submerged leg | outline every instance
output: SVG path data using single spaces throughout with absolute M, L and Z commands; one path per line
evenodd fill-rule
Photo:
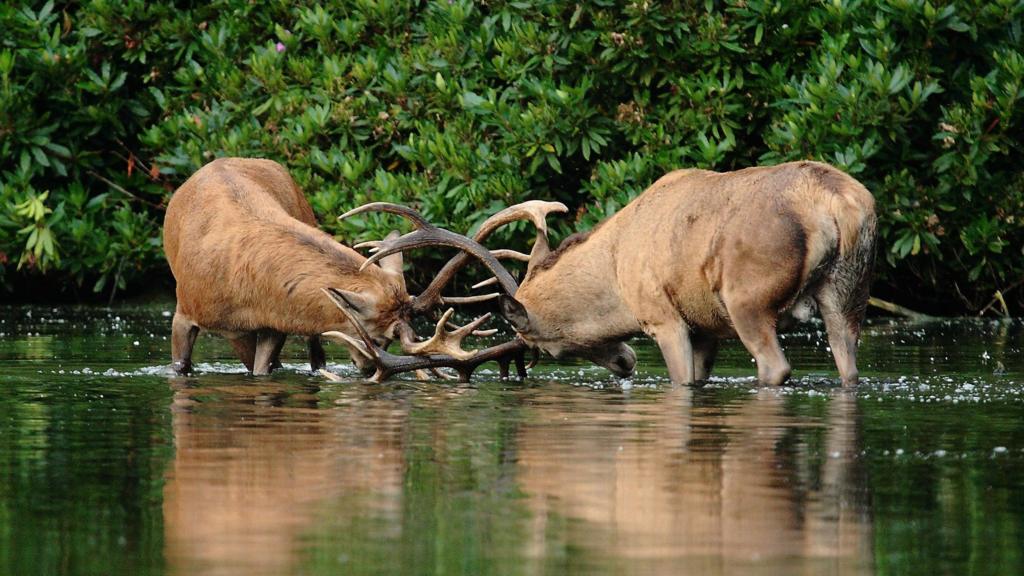
M 738 336 L 757 363 L 759 382 L 768 385 L 780 385 L 787 380 L 791 372 L 790 366 L 783 353 L 778 341 L 775 325 L 776 321 L 776 314 L 770 310 L 740 305 L 730 306 L 727 302 L 727 308 Z
M 186 374 L 192 371 L 191 357 L 195 341 L 199 332 L 199 327 L 181 312 L 176 310 L 172 322 L 172 333 L 171 337 L 172 353 L 172 369 L 178 374 Z
M 657 327 L 651 332 L 659 347 L 666 363 L 671 381 L 675 384 L 688 384 L 695 381 L 694 362 L 694 353 L 688 329 L 682 322 L 676 324 Z
M 258 332 L 255 353 L 255 359 L 252 370 L 253 375 L 268 375 L 272 369 L 273 365 L 273 359 L 278 356 L 286 338 L 286 335 L 274 331 L 267 330 Z
M 693 348 L 694 377 L 696 381 L 703 381 L 709 378 L 717 355 L 719 343 L 718 339 L 709 335 L 700 335 L 694 334 L 691 336 Z
M 271 371 L 282 367 L 282 364 L 280 360 L 281 352 L 283 348 L 286 341 L 287 335 L 282 334 L 279 342 L 277 346 L 273 351 L 271 357 L 270 363 L 270 367 Z
M 256 332 L 251 332 L 232 337 L 227 338 L 229 343 L 232 347 L 239 358 L 249 371 L 253 371 L 256 348 Z
M 312 371 L 315 372 L 322 368 L 326 365 L 326 359 L 320 335 L 308 337 L 308 349 L 310 366 Z
M 857 344 L 861 319 L 856 315 L 852 318 L 845 314 L 837 303 L 835 293 L 827 284 L 819 293 L 816 299 L 827 331 L 829 343 L 843 386 L 856 386 L 859 377 L 856 361 Z

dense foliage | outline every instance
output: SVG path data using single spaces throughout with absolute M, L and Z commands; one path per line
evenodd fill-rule
M 666 170 L 693 165 L 723 170 L 811 157 L 837 165 L 864 181 L 878 199 L 881 227 L 878 292 L 912 306 L 950 311 L 982 309 L 997 290 L 1005 291 L 1012 312 L 1021 313 L 1024 271 L 1024 104 L 1024 3 L 1020 0 L 864 0 L 592 1 L 351 0 L 333 3 L 219 0 L 186 6 L 168 2 L 95 0 L 81 3 L 27 2 L 0 8 L 0 285 L 25 287 L 25 279 L 60 279 L 72 291 L 109 293 L 166 272 L 159 243 L 162 208 L 172 190 L 200 165 L 220 155 L 264 156 L 286 163 L 325 224 L 347 241 L 378 236 L 395 224 L 394 218 L 367 218 L 337 227 L 334 216 L 367 199 L 417 203 L 432 220 L 464 231 L 501 206 L 528 198 L 560 199 L 576 210 L 555 233 L 585 228 L 615 212 Z M 524 226 L 498 241 L 526 244 Z M 425 274 L 434 266 L 421 254 L 416 269 Z

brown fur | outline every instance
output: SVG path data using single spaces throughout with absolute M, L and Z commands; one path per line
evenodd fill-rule
M 570 242 L 533 268 L 516 295 L 530 322 L 522 337 L 556 355 L 570 351 L 604 364 L 626 365 L 631 350 L 608 347 L 642 331 L 658 340 L 674 381 L 686 382 L 707 377 L 702 368 L 717 347 L 716 338 L 738 336 L 757 359 L 760 380 L 775 384 L 787 379 L 790 370 L 776 339 L 776 323 L 815 305 L 821 309 L 844 383 L 856 382 L 855 347 L 867 297 L 875 239 L 874 198 L 855 179 L 828 165 L 812 162 L 797 162 L 725 173 L 682 169 L 666 175 L 591 234 Z M 617 358 L 594 357 L 598 347 Z
M 299 188 L 281 165 L 269 160 L 228 158 L 213 161 L 199 170 L 176 191 L 168 205 L 164 226 L 164 249 L 177 285 L 177 301 L 172 348 L 175 364 L 188 368 L 191 345 L 186 342 L 199 328 L 225 334 L 250 370 L 256 354 L 253 342 L 263 337 L 283 340 L 285 333 L 314 337 L 326 331 L 354 332 L 342 313 L 321 291 L 325 288 L 336 288 L 356 293 L 365 299 L 362 313 L 372 337 L 391 337 L 395 324 L 407 314 L 409 298 L 400 274 L 373 265 L 360 272 L 364 257 L 317 228 L 315 215 Z

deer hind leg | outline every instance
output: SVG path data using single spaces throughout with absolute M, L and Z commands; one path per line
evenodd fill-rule
M 770 309 L 755 305 L 739 304 L 730 305 L 727 300 L 726 307 L 734 327 L 741 341 L 754 358 L 758 369 L 758 379 L 762 384 L 775 386 L 784 383 L 791 375 L 791 368 L 779 344 L 776 329 L 777 314 Z
M 858 380 L 858 370 L 856 366 L 857 345 L 861 321 L 863 317 L 863 312 L 858 311 L 851 314 L 845 312 L 839 302 L 838 292 L 830 284 L 826 283 L 815 297 L 825 325 L 831 350 L 844 387 L 856 385 Z
M 656 327 L 649 332 L 656 341 L 660 349 L 668 370 L 670 378 L 673 384 L 689 384 L 695 382 L 694 359 L 694 351 L 691 341 L 688 327 L 680 321 L 679 323 Z
M 257 339 L 255 331 L 226 338 L 238 357 L 251 373 L 254 368 L 254 364 L 256 349 Z
M 270 374 L 285 342 L 286 335 L 275 331 L 266 330 L 258 333 L 256 343 L 254 364 L 252 369 L 253 375 L 261 376 Z
M 703 381 L 709 378 L 717 355 L 719 342 L 717 338 L 709 335 L 692 334 L 691 338 L 692 342 L 693 354 L 694 376 L 695 381 Z
M 308 349 L 310 366 L 312 371 L 315 372 L 322 368 L 326 365 L 326 361 L 325 352 L 319 335 L 309 337 L 308 342 Z
M 192 371 L 191 357 L 194 345 L 199 332 L 199 327 L 180 311 L 176 310 L 172 322 L 172 333 L 171 337 L 172 353 L 172 369 L 178 374 L 186 374 Z

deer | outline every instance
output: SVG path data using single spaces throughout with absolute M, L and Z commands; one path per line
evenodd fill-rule
M 267 159 L 219 158 L 200 168 L 174 192 L 166 208 L 163 239 L 165 253 L 176 283 L 177 302 L 171 325 L 171 367 L 178 375 L 192 372 L 192 350 L 201 329 L 225 337 L 242 363 L 253 375 L 265 375 L 280 366 L 280 354 L 288 334 L 307 337 L 311 370 L 318 371 L 327 363 L 321 339 L 336 341 L 345 346 L 358 369 L 378 382 L 401 372 L 451 367 L 465 379 L 482 363 L 496 359 L 507 377 L 509 363 L 514 360 L 521 378 L 525 373 L 522 360 L 523 343 L 514 341 L 471 352 L 462 348 L 463 339 L 472 334 L 485 337 L 493 332 L 478 329 L 489 318 L 488 314 L 448 331 L 453 309 L 443 314 L 432 338 L 421 342 L 411 327 L 412 318 L 442 305 L 471 303 L 482 299 L 478 296 L 441 297 L 445 281 L 434 281 L 423 298 L 408 295 L 400 252 L 368 265 L 367 259 L 354 249 L 339 242 L 318 227 L 314 212 L 296 183 L 281 164 Z M 463 236 L 440 229 L 431 229 L 430 242 L 473 251 L 485 250 Z M 395 355 L 385 351 L 396 338 L 406 355 Z M 512 283 L 504 269 L 495 269 L 496 276 Z
M 521 286 L 499 279 L 503 293 L 496 293 L 501 311 L 525 346 L 556 357 L 573 356 L 585 358 L 623 378 L 632 375 L 638 358 L 626 340 L 644 334 L 657 343 L 673 383 L 689 384 L 709 378 L 721 339 L 738 338 L 756 361 L 758 381 L 766 385 L 781 385 L 792 371 L 779 343 L 777 332 L 820 312 L 843 387 L 857 384 L 856 352 L 873 270 L 876 223 L 873 195 L 858 181 L 835 167 L 809 160 L 725 172 L 696 169 L 675 170 L 663 176 L 623 208 L 590 231 L 569 236 L 554 251 L 549 248 L 545 227 L 539 226 Z M 429 243 L 418 230 L 376 243 L 368 263 Z M 494 269 L 502 265 L 481 247 L 470 254 Z M 397 211 L 392 207 L 373 202 L 349 212 Z M 460 253 L 448 265 L 469 258 Z M 525 211 L 513 209 L 519 218 L 527 219 Z

